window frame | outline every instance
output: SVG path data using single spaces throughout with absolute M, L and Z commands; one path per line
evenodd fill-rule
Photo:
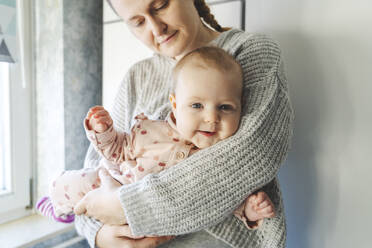
M 19 61 L 13 64 L 9 64 L 9 134 L 10 150 L 9 154 L 10 168 L 10 190 L 4 194 L 0 194 L 0 223 L 7 222 L 28 215 L 32 213 L 32 196 L 34 191 L 34 187 L 32 183 L 34 162 L 34 155 L 36 150 L 34 144 L 35 122 L 34 118 L 35 108 L 34 101 L 33 64 L 32 55 L 33 55 L 32 22 L 32 11 L 30 1 L 17 0 L 16 5 L 19 23 L 17 29 L 17 38 L 20 52 Z
M 0 164 L 3 163 L 8 165 L 3 167 L 5 168 L 0 168 L 0 179 L 2 182 L 0 185 L 0 196 L 7 193 L 6 189 L 10 188 L 10 182 L 9 178 L 10 174 L 9 167 L 9 136 L 7 132 L 9 129 L 9 122 L 1 121 L 0 124 L 0 137 L 2 137 L 0 140 Z M 0 118 L 5 120 L 9 120 L 9 83 L 3 83 L 5 82 L 9 82 L 9 64 L 5 62 L 0 62 Z

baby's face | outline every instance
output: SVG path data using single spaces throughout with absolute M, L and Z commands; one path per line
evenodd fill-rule
M 237 130 L 239 125 L 241 110 L 242 81 L 240 72 L 237 68 L 228 73 L 212 68 L 204 68 L 192 66 L 186 66 L 178 73 L 177 82 L 176 95 L 171 97 L 173 110 L 176 120 L 177 129 L 183 138 L 193 143 L 200 148 L 206 148 L 234 134 Z

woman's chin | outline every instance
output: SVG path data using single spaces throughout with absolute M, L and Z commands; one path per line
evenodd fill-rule
M 161 49 L 159 53 L 164 56 L 171 57 L 169 58 L 174 58 L 178 57 L 183 54 L 182 51 L 181 51 L 175 47 L 174 48 L 172 47 L 168 47 L 164 49 Z
M 187 53 L 186 45 L 175 42 L 174 43 L 166 44 L 160 46 L 159 53 L 162 55 L 173 58 L 180 57 L 181 57 Z

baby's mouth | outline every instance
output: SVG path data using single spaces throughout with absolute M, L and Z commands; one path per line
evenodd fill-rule
M 203 135 L 207 137 L 210 137 L 216 134 L 216 132 L 203 131 L 199 130 L 198 132 Z

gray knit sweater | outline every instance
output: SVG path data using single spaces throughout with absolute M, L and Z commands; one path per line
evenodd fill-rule
M 280 50 L 277 44 L 266 36 L 247 33 L 236 29 L 232 29 L 221 34 L 211 43 L 231 53 L 242 66 L 244 77 L 244 95 L 242 116 L 240 127 L 235 135 L 197 153 L 173 167 L 158 174 L 152 174 L 135 183 L 123 186 L 120 191 L 121 202 L 131 229 L 135 235 L 179 235 L 204 230 L 233 247 L 285 247 L 286 230 L 282 199 L 277 180 L 277 173 L 287 154 L 291 137 L 293 113 L 289 97 L 287 83 L 283 69 Z M 164 118 L 170 110 L 168 99 L 171 82 L 171 71 L 176 61 L 159 55 L 155 55 L 134 65 L 127 74 L 120 88 L 111 112 L 117 129 L 127 131 L 135 114 L 144 112 L 152 118 Z M 250 194 L 260 188 L 267 192 L 275 205 L 277 216 L 271 219 L 266 219 L 258 230 L 249 230 L 231 213 Z M 77 217 L 76 224 L 78 232 L 86 237 L 92 246 L 97 232 L 102 224 L 86 217 Z M 89 148 L 85 166 L 90 167 L 97 166 L 99 158 L 94 149 Z

